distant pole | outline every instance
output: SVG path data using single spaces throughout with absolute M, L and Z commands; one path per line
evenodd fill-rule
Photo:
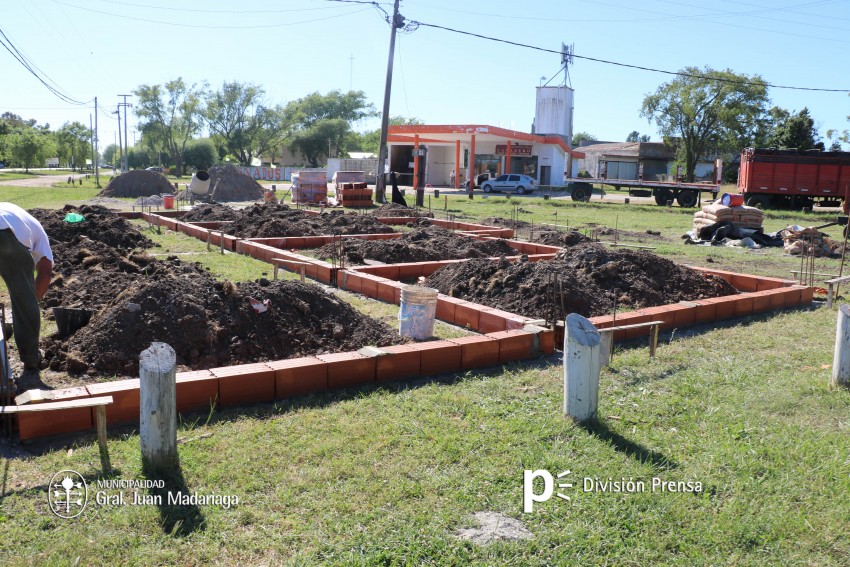
M 398 12 L 399 0 L 394 0 L 394 6 L 393 17 L 391 23 L 391 32 L 385 88 L 382 117 L 378 162 L 378 169 L 376 183 L 376 200 L 380 203 L 386 203 L 386 186 L 385 171 L 387 159 L 387 142 L 388 132 L 389 110 L 391 94 L 394 47 L 397 28 L 403 25 L 404 19 Z
M 596 417 L 598 406 L 598 395 L 599 375 L 601 370 L 600 355 L 600 333 L 588 319 L 576 313 L 571 313 L 566 317 L 564 348 L 564 397 L 563 412 L 578 422 L 583 422 Z
M 94 136 L 93 119 L 90 113 L 90 135 L 92 155 L 92 165 L 94 168 L 95 160 L 95 155 Z
M 123 172 L 128 171 L 128 167 L 129 141 L 127 130 L 128 130 L 127 109 L 130 106 L 127 102 L 127 98 L 133 95 L 120 94 L 116 96 L 123 97 L 124 102 L 119 104 L 119 107 L 122 106 L 124 107 L 124 143 L 126 150 L 123 155 Z
M 118 118 L 118 138 L 120 157 L 119 165 L 123 173 L 124 152 L 122 144 L 121 131 L 121 121 L 120 102 L 118 106 L 116 111 Z
M 98 118 L 97 97 L 94 98 L 95 108 L 94 137 L 95 145 L 95 161 L 94 165 L 95 169 L 96 187 L 100 189 L 99 176 L 99 149 L 98 145 L 99 141 L 98 136 Z
M 166 473 L 175 469 L 178 465 L 176 427 L 176 352 L 167 343 L 155 342 L 140 354 L 140 436 L 143 469 L 147 472 Z
M 831 383 L 832 387 L 837 387 L 850 388 L 850 306 L 843 304 L 838 308 L 838 313 Z

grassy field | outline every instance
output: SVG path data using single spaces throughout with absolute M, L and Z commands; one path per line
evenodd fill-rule
M 187 491 L 239 498 L 236 505 L 207 504 L 196 507 L 132 505 L 134 489 L 98 489 L 99 459 L 92 435 L 24 448 L 34 454 L 4 461 L 4 494 L 0 508 L 0 553 L 4 564 L 439 565 L 657 565 L 732 564 L 849 565 L 850 483 L 850 392 L 829 389 L 836 312 L 819 306 L 738 320 L 725 325 L 678 330 L 663 336 L 657 359 L 650 360 L 644 343 L 620 344 L 601 378 L 599 420 L 581 427 L 562 417 L 563 373 L 559 357 L 426 380 L 357 389 L 183 417 L 179 427 L 181 472 L 171 483 Z M 659 230 L 668 240 L 655 251 L 687 263 L 713 256 L 718 264 L 782 276 L 793 262 L 774 249 L 755 254 L 739 250 L 687 248 L 674 239 L 689 226 L 692 211 L 606 204 L 579 204 L 522 200 L 523 220 L 542 219 L 565 210 L 563 224 L 614 226 L 631 231 Z M 222 279 L 255 279 L 269 266 L 237 255 L 206 254 L 205 245 L 176 235 L 153 235 L 164 247 L 154 253 L 189 253 Z M 48 511 L 46 489 L 50 476 L 64 468 L 81 472 L 91 485 L 89 506 L 77 520 L 60 519 Z M 473 513 L 490 510 L 518 520 L 533 534 L 532 539 L 479 545 L 455 537 L 459 529 L 474 527 Z M 523 514 L 523 470 L 569 471 L 573 488 L 561 489 L 571 500 L 554 498 Z M 114 429 L 109 440 L 115 479 L 143 479 L 136 431 Z M 453 215 L 510 217 L 514 199 L 455 199 L 448 201 Z M 634 493 L 583 491 L 584 480 L 644 481 L 647 491 Z M 701 492 L 672 493 L 650 490 L 652 479 L 701 483 Z M 821 224 L 828 216 L 770 213 L 769 224 Z M 393 308 L 360 298 L 361 307 L 391 316 Z M 114 498 L 123 491 L 126 505 L 98 504 L 97 493 Z M 50 207 L 62 197 L 44 192 Z M 9 200 L 8 188 L 2 187 L 0 199 Z

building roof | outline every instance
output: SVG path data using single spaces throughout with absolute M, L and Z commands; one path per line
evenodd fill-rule
M 557 145 L 562 148 L 564 152 L 578 158 L 584 157 L 583 153 L 570 148 L 567 142 L 563 137 L 555 135 L 542 135 L 526 133 L 493 126 L 482 125 L 390 125 L 388 132 L 388 141 L 395 143 L 413 143 L 417 134 L 420 143 L 429 144 L 449 144 L 459 140 L 464 142 L 469 140 L 473 134 L 478 142 L 526 142 Z
M 672 159 L 674 150 L 670 147 L 660 142 L 613 142 L 609 143 L 598 143 L 584 146 L 580 149 L 586 154 L 639 158 L 662 159 Z

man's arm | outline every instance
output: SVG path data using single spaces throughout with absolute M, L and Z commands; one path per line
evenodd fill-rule
M 38 300 L 41 300 L 45 294 L 47 290 L 51 280 L 53 263 L 45 257 L 42 257 L 35 266 L 36 271 L 35 286 L 36 295 Z

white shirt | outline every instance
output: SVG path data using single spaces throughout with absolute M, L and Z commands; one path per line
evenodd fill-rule
M 53 255 L 49 243 L 48 236 L 39 222 L 25 210 L 11 203 L 0 202 L 0 230 L 11 229 L 17 240 L 27 248 L 36 264 L 44 256 L 53 263 Z

